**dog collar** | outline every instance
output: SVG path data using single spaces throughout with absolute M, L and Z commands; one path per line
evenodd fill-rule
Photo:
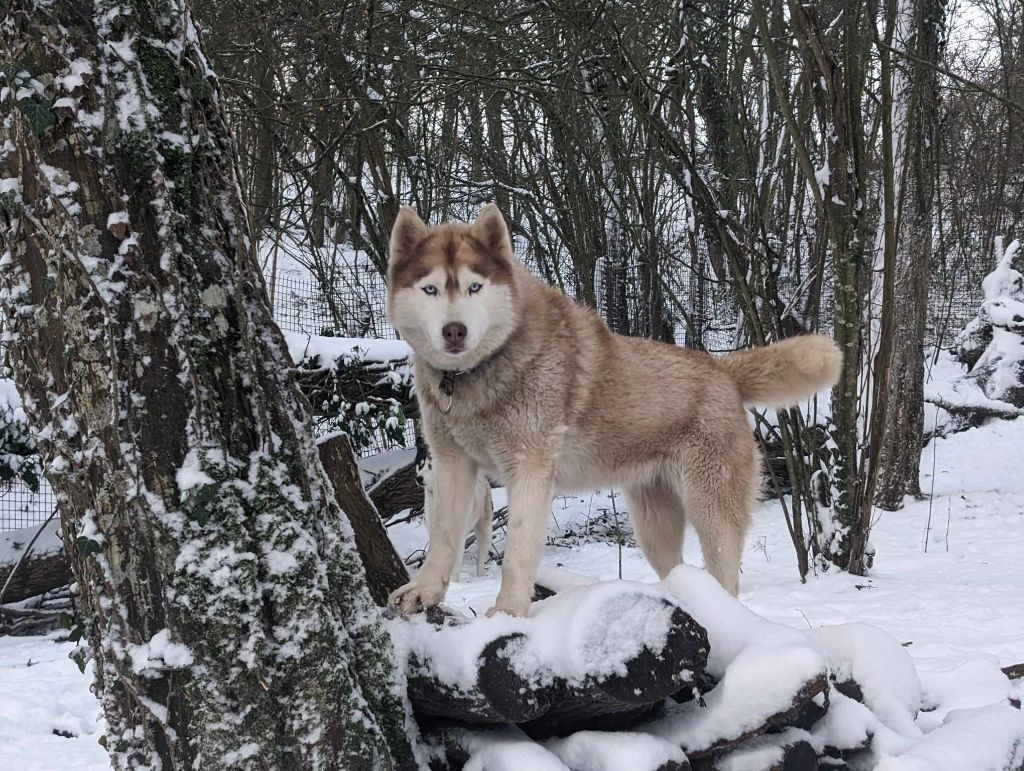
M 441 413 L 446 416 L 450 413 L 454 400 L 456 378 L 479 372 L 484 369 L 500 355 L 505 348 L 504 344 L 496 351 L 470 369 L 458 370 L 439 370 L 441 377 L 439 389 L 444 398 L 440 405 Z

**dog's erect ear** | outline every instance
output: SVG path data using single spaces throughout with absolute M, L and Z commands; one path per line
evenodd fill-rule
M 389 250 L 389 263 L 394 264 L 410 253 L 429 233 L 429 228 L 410 206 L 402 206 L 400 209 L 392 229 Z
M 512 251 L 508 228 L 500 211 L 496 205 L 492 203 L 484 206 L 471 226 L 470 231 L 471 235 L 493 254 L 506 259 L 512 259 Z

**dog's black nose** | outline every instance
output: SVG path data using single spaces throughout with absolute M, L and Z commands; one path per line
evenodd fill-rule
M 453 347 L 463 347 L 467 333 L 467 328 L 464 324 L 456 322 L 451 322 L 444 325 L 442 331 L 443 337 L 447 345 Z

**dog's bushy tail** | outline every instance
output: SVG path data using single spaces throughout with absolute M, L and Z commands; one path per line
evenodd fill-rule
M 744 406 L 786 407 L 834 385 L 838 380 L 843 357 L 837 345 L 828 337 L 815 334 L 790 338 L 771 345 L 738 351 L 716 359 L 717 364 L 730 375 L 738 387 Z

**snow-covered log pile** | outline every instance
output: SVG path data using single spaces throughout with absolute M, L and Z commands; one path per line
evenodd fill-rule
M 72 627 L 71 635 L 75 634 L 75 627 L 79 625 L 79 595 L 77 584 L 66 584 L 20 601 L 0 605 L 0 636 L 31 636 L 47 634 L 61 628 Z
M 1024 253 L 1020 241 L 1014 240 L 1004 251 L 999 240 L 996 251 L 1001 253 L 997 266 L 982 282 L 985 299 L 978 315 L 957 337 L 955 352 L 957 358 L 969 369 L 963 376 L 950 382 L 931 386 L 925 393 L 926 400 L 942 407 L 968 425 L 973 425 L 987 417 L 1015 417 L 1024 414 L 1024 276 Z
M 402 341 L 314 336 L 287 332 L 286 337 L 290 355 L 296 366 L 296 375 L 300 388 L 310 402 L 319 431 L 341 431 L 347 434 L 357 451 L 369 446 L 376 431 L 380 431 L 400 445 L 404 441 L 405 418 L 416 413 L 409 347 Z
M 877 628 L 857 623 L 804 631 L 768 622 L 731 597 L 704 571 L 681 565 L 662 584 L 598 583 L 557 570 L 542 570 L 538 583 L 554 594 L 534 603 L 530 618 L 493 617 L 470 620 L 439 611 L 391 621 L 392 635 L 405 659 L 411 700 L 437 769 L 551 769 L 585 771 L 715 769 L 721 771 L 756 771 L 831 768 L 877 768 L 892 771 L 983 769 L 1015 771 L 1024 767 L 1024 719 L 1011 681 L 992 663 L 931 681 L 925 688 L 904 646 Z
M 0 599 L 4 602 L 17 602 L 69 584 L 72 580 L 70 567 L 64 553 L 59 521 L 55 518 L 44 525 L 0 532 Z
M 376 433 L 382 434 L 399 446 L 405 446 L 406 419 L 417 415 L 413 384 L 410 349 L 403 341 L 315 336 L 286 332 L 286 338 L 300 388 L 311 404 L 319 433 L 328 435 L 339 431 L 347 435 L 357 452 L 370 446 Z M 381 519 L 386 522 L 401 511 L 423 509 L 423 490 L 416 478 L 415 453 L 403 453 L 403 462 L 365 475 L 364 483 Z

